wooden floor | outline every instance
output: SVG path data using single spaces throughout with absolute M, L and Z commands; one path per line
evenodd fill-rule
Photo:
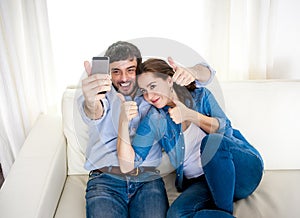
M 1 164 L 0 165 L 0 189 L 4 181 L 4 177 L 3 176 Z

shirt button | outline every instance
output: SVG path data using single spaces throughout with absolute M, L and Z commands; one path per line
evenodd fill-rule
M 181 148 L 184 149 L 184 147 Z
M 180 175 L 181 174 L 177 174 L 178 178 Z

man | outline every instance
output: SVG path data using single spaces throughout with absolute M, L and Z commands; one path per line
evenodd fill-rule
M 85 168 L 90 171 L 89 179 L 86 191 L 86 217 L 165 217 L 168 207 L 168 201 L 163 181 L 155 169 L 159 164 L 161 159 L 161 149 L 159 145 L 153 146 L 147 157 L 140 166 L 132 171 L 125 174 L 121 172 L 117 155 L 117 146 L 118 126 L 120 107 L 124 102 L 120 101 L 117 92 L 122 93 L 127 101 L 135 101 L 138 109 L 138 115 L 131 120 L 129 127 L 130 136 L 134 135 L 139 122 L 147 112 L 150 106 L 143 98 L 136 84 L 136 71 L 142 59 L 139 49 L 131 43 L 119 41 L 111 45 L 104 55 L 110 57 L 110 68 L 111 76 L 100 74 L 91 75 L 91 67 L 88 61 L 84 63 L 88 77 L 82 81 L 82 87 L 83 95 L 78 99 L 79 107 L 83 120 L 89 125 L 89 140 L 86 152 L 86 159 Z M 214 72 L 209 69 L 207 65 L 197 65 L 193 68 L 187 69 L 177 66 L 171 58 L 169 58 L 169 63 L 173 68 L 176 73 L 173 78 L 174 82 L 183 85 L 188 84 L 196 79 L 203 82 L 208 81 Z M 99 94 L 105 90 L 106 94 Z

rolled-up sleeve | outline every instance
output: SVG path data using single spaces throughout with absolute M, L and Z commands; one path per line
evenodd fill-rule
M 196 91 L 196 99 L 198 107 L 197 110 L 198 112 L 210 117 L 213 117 L 217 119 L 219 123 L 219 127 L 217 131 L 218 133 L 222 133 L 222 134 L 226 133 L 230 128 L 231 130 L 231 123 L 222 109 L 216 100 L 213 94 L 207 89 L 203 87 L 197 90 Z
M 227 124 L 227 119 L 224 118 L 214 117 L 218 120 L 219 124 L 219 129 L 216 131 L 219 133 L 223 133 L 221 134 L 225 133 Z
M 197 80 L 195 80 L 196 86 L 198 88 L 205 86 L 212 82 L 213 79 L 216 73 L 216 72 L 210 65 L 205 62 L 202 62 L 198 64 L 206 67 L 209 69 L 210 73 L 211 71 L 210 78 L 205 82 L 201 82 Z

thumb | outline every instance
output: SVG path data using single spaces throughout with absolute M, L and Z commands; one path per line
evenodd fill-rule
M 124 95 L 120 94 L 122 93 L 118 93 L 116 94 L 123 104 L 124 101 L 125 103 L 125 99 Z
M 177 69 L 177 64 L 176 66 L 175 62 L 172 57 L 168 57 L 168 62 L 175 72 Z
M 90 61 L 84 61 L 84 66 L 86 71 L 89 77 L 91 74 L 91 66 L 89 62 Z

